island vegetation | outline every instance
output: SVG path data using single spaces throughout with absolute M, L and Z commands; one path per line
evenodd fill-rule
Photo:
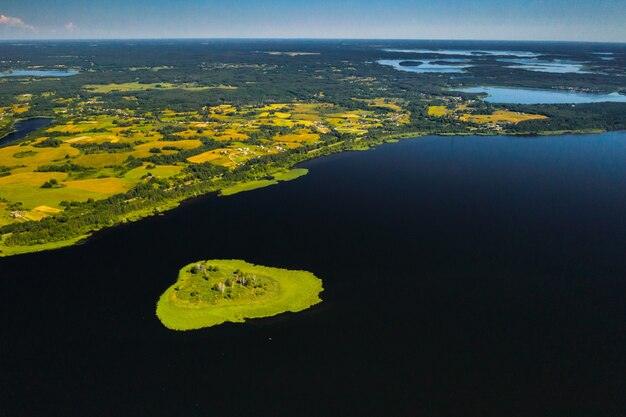
M 309 272 L 289 270 L 256 265 L 240 260 L 210 260 L 192 263 L 181 269 L 177 281 L 163 293 L 157 303 L 156 314 L 165 327 L 174 330 L 190 330 L 214 326 L 226 322 L 243 322 L 248 319 L 268 317 L 287 312 L 299 312 L 321 302 L 319 295 L 323 290 L 322 281 Z

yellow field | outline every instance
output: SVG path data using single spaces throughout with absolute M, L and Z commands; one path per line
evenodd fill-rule
M 33 209 L 34 210 L 27 211 L 23 211 L 21 214 L 27 219 L 33 221 L 38 221 L 46 217 L 49 217 L 47 213 L 43 212 Z
M 454 108 L 451 109 L 443 105 L 433 105 L 428 107 L 428 116 L 440 117 L 450 115 L 455 117 L 461 121 L 484 125 L 513 124 L 528 120 L 537 120 L 548 119 L 543 115 L 528 114 L 515 112 L 506 110 L 497 110 L 492 114 L 471 114 L 467 112 L 470 108 L 466 103 L 454 103 Z
M 227 148 L 218 149 L 202 153 L 198 155 L 193 156 L 187 159 L 190 162 L 195 163 L 199 163 L 210 162 L 221 157 L 224 153 L 227 154 L 231 151 Z
M 102 124 L 97 121 L 84 121 L 76 123 L 70 122 L 64 124 L 58 125 L 47 130 L 53 132 L 58 132 L 79 133 L 83 132 L 87 130 L 92 130 L 98 128 L 103 127 Z
M 300 134 L 291 134 L 279 136 L 274 136 L 274 141 L 279 142 L 314 142 L 318 141 L 320 137 L 319 134 L 311 133 L 302 133 Z
M 490 115 L 480 115 L 464 114 L 460 116 L 460 120 L 480 124 L 514 123 L 517 123 L 528 120 L 541 120 L 549 118 L 543 115 L 527 114 L 503 110 L 499 110 Z
M 91 136 L 81 136 L 66 140 L 63 142 L 70 143 L 78 143 L 82 142 L 86 143 L 95 141 L 95 138 Z
M 398 103 L 398 99 L 383 98 L 377 98 L 373 99 L 352 99 L 354 100 L 368 103 L 368 106 L 371 107 L 385 108 L 394 111 L 402 111 L 402 107 L 396 103 Z
M 269 124 L 276 126 L 283 127 L 293 127 L 296 125 L 296 121 L 290 120 L 291 119 L 279 118 L 271 118 L 273 119 L 268 119 Z
M 17 114 L 21 114 L 27 112 L 30 108 L 31 107 L 27 104 L 16 104 L 14 105 L 13 106 L 13 112 Z
M 73 148 L 68 145 L 62 145 L 57 148 L 37 148 L 30 146 L 16 146 L 9 146 L 4 148 L 0 148 L 0 166 L 4 166 L 17 167 L 26 166 L 26 168 L 35 168 L 40 165 L 53 163 L 51 162 L 63 159 L 65 155 L 76 156 L 80 153 L 77 149 Z M 32 154 L 20 158 L 19 155 L 30 151 Z M 16 172 L 24 171 L 24 168 L 16 168 Z
M 55 179 L 60 182 L 67 178 L 67 174 L 58 172 L 28 172 L 24 173 L 19 173 L 0 178 L 0 186 L 18 185 L 39 187 L 46 182 Z M 2 194 L 1 190 L 0 194 Z
M 228 168 L 233 168 L 261 154 L 274 153 L 277 151 L 268 149 L 263 150 L 255 145 L 251 147 L 239 148 L 235 149 L 231 148 L 222 148 L 213 150 L 197 155 L 191 157 L 186 160 L 192 163 L 202 163 L 209 162 L 212 164 L 222 166 Z M 243 146 L 243 144 L 235 144 L 238 145 Z M 298 143 L 296 147 L 300 146 Z
M 45 213 L 50 213 L 52 214 L 60 212 L 61 210 L 46 206 L 39 206 L 32 209 L 35 211 L 39 211 Z
M 111 195 L 125 192 L 130 188 L 131 184 L 118 178 L 100 178 L 98 179 L 77 180 L 71 181 L 65 181 L 64 184 L 69 188 L 79 190 L 88 191 Z
M 105 166 L 120 165 L 128 158 L 127 154 L 114 153 L 116 154 L 94 154 L 82 155 L 72 160 L 73 163 L 83 166 L 97 168 L 104 168 Z
M 239 141 L 249 139 L 249 137 L 247 134 L 236 131 L 238 130 L 232 129 L 228 129 L 223 132 L 215 137 L 215 139 L 220 140 L 235 140 Z
M 271 104 L 258 108 L 257 110 L 262 112 L 267 111 L 275 111 L 284 109 L 288 107 L 288 104 Z
M 428 109 L 428 114 L 429 116 L 440 117 L 445 115 L 449 113 L 446 106 L 429 106 Z

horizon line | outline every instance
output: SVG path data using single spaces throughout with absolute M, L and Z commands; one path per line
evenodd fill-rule
M 330 37 L 326 38 L 302 37 L 161 37 L 109 37 L 101 38 L 32 38 L 0 39 L 0 42 L 48 42 L 59 41 L 63 42 L 116 41 L 173 41 L 177 40 L 181 41 L 185 40 L 196 41 L 214 41 L 218 40 L 225 41 L 231 40 L 266 41 L 345 41 L 434 41 L 457 42 L 517 42 L 540 43 L 573 43 L 596 44 L 611 44 L 626 45 L 626 41 L 596 40 L 574 40 L 552 39 L 478 39 L 470 38 L 466 39 L 454 38 L 370 38 Z

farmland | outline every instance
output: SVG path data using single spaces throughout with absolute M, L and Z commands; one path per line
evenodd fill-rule
M 430 134 L 530 134 L 556 132 L 613 130 L 626 127 L 623 103 L 569 106 L 506 105 L 484 102 L 480 95 L 458 92 L 454 87 L 491 83 L 491 76 L 477 70 L 462 79 L 444 75 L 406 73 L 375 63 L 386 52 L 367 46 L 319 44 L 281 50 L 272 42 L 208 45 L 197 41 L 186 44 L 145 44 L 127 50 L 119 43 L 93 45 L 81 42 L 61 45 L 40 45 L 40 49 L 17 45 L 0 46 L 5 53 L 2 71 L 38 68 L 72 70 L 72 76 L 39 78 L 34 76 L 0 78 L 0 137 L 14 130 L 18 121 L 41 117 L 52 123 L 17 139 L 0 140 L 0 257 L 72 244 L 100 229 L 169 210 L 188 198 L 212 192 L 225 196 L 272 185 L 303 175 L 296 165 L 306 160 L 347 150 L 365 150 L 387 141 Z M 518 71 L 514 79 L 500 73 L 499 84 L 538 88 L 550 85 L 547 75 Z M 618 91 L 623 84 L 622 76 L 593 75 L 597 91 Z M 587 87 L 577 75 L 559 75 L 558 82 L 562 88 L 575 90 Z M 612 66 L 610 61 L 597 60 L 596 65 Z
M 486 128 L 500 128 L 504 125 L 511 124 L 515 124 L 526 121 L 535 120 L 544 120 L 549 118 L 547 116 L 539 114 L 531 114 L 506 110 L 495 110 L 491 112 L 483 114 L 479 111 L 475 112 L 468 112 L 472 110 L 466 103 L 454 106 L 434 105 L 428 107 L 428 115 L 435 118 L 446 117 L 450 117 L 460 121 L 482 126 Z
M 480 114 L 464 114 L 460 116 L 460 120 L 480 124 L 516 123 L 531 120 L 541 120 L 549 118 L 543 115 L 531 114 L 502 110 L 498 110 L 491 114 L 482 115 Z
M 408 123 L 409 114 L 404 110 L 395 112 L 385 107 L 359 111 L 345 109 L 329 103 L 317 104 L 296 102 L 266 105 L 237 107 L 230 105 L 207 106 L 195 111 L 182 112 L 169 109 L 139 114 L 130 109 L 117 110 L 114 115 L 96 115 L 77 117 L 70 114 L 60 115 L 53 125 L 22 142 L 0 148 L 0 166 L 4 168 L 0 181 L 0 197 L 4 203 L 0 224 L 20 223 L 44 218 L 62 212 L 71 204 L 102 200 L 124 193 L 141 184 L 167 181 L 171 185 L 191 180 L 185 167 L 207 164 L 230 172 L 262 157 L 275 157 L 303 147 L 317 147 L 336 140 L 336 135 L 347 134 L 363 137 L 370 129 L 384 125 Z M 227 195 L 277 183 L 284 174 L 276 173 L 276 179 L 261 179 L 244 184 L 227 186 L 222 195 Z M 37 207 L 49 207 L 47 211 Z

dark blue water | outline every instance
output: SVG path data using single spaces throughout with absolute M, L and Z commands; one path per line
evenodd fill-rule
M 16 122 L 13 127 L 13 132 L 0 138 L 0 146 L 5 145 L 25 137 L 30 133 L 36 130 L 46 126 L 54 120 L 51 118 L 31 118 L 29 119 L 21 120 Z
M 622 416 L 626 407 L 626 132 L 600 135 L 529 138 L 429 137 L 382 146 L 370 152 L 345 153 L 309 162 L 310 174 L 295 181 L 226 198 L 201 197 L 163 216 L 105 231 L 83 246 L 0 260 L 3 296 L 0 305 L 0 411 L 2 416 L 138 416 L 570 416 Z M 154 315 L 156 299 L 176 278 L 178 268 L 196 259 L 240 258 L 260 264 L 311 271 L 324 280 L 323 303 L 301 313 L 183 333 L 166 330 Z

